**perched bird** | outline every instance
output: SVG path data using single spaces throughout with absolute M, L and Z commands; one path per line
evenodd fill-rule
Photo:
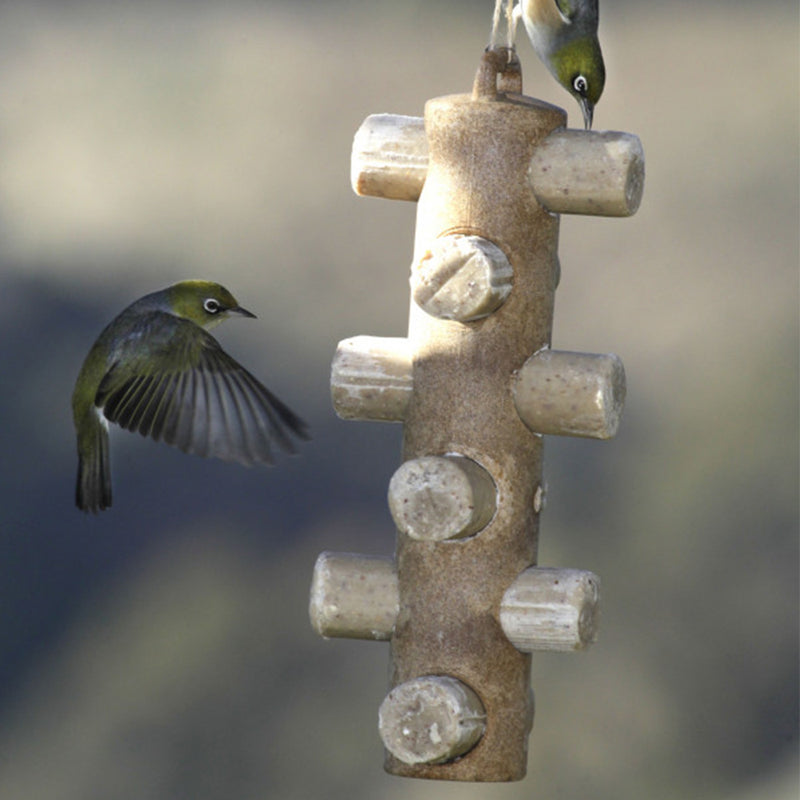
M 594 108 L 601 96 L 605 81 L 605 68 L 598 38 L 598 0 L 521 0 L 514 10 L 515 17 L 522 19 L 536 53 L 560 84 L 575 97 L 581 108 L 586 129 L 591 129 Z
M 289 432 L 307 440 L 307 427 L 301 419 L 228 354 L 206 330 L 232 315 L 252 318 L 256 315 L 242 308 L 226 288 L 210 281 L 190 280 L 142 297 L 122 311 L 102 332 L 88 354 L 77 379 L 71 401 L 77 437 L 78 461 L 76 504 L 82 510 L 94 512 L 110 507 L 112 498 L 108 434 L 108 422 L 181 448 L 185 452 L 250 465 L 271 463 L 271 445 L 276 444 L 287 453 L 295 450 Z

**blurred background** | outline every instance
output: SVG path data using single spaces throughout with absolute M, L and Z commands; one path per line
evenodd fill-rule
M 629 380 L 622 430 L 611 442 L 547 438 L 548 506 L 541 523 L 540 564 L 593 569 L 603 580 L 603 617 L 598 645 L 581 655 L 535 655 L 532 664 L 537 707 L 524 783 L 477 786 L 408 780 L 384 775 L 376 712 L 386 690 L 388 647 L 379 643 L 320 640 L 307 623 L 307 599 L 313 562 L 322 549 L 391 554 L 395 537 L 384 494 L 400 456 L 400 426 L 336 420 L 329 401 L 329 366 L 337 341 L 348 336 L 405 334 L 414 204 L 357 198 L 348 186 L 351 136 L 370 112 L 421 115 L 427 98 L 468 91 L 491 25 L 493 0 L 404 2 L 114 2 L 0 2 L 0 443 L 0 797 L 12 800 L 330 798 L 673 798 L 782 800 L 798 796 L 798 12 L 796 2 L 602 2 L 601 33 L 609 77 L 594 127 L 636 133 L 646 149 L 647 177 L 643 206 L 633 219 L 563 218 L 553 347 L 621 355 Z M 69 403 L 74 378 L 94 337 L 129 301 L 189 276 L 219 280 L 259 317 L 218 330 L 223 345 L 311 423 L 315 439 L 268 471 L 203 461 L 120 431 L 111 431 L 116 505 L 95 518 L 73 508 L 75 460 Z M 566 108 L 572 126 L 581 126 L 577 105 L 550 78 L 519 31 L 526 92 Z

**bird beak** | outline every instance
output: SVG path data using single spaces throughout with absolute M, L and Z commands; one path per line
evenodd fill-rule
M 578 99 L 583 115 L 586 130 L 590 130 L 592 125 L 594 105 L 585 97 L 580 97 Z
M 239 306 L 236 306 L 229 309 L 229 314 L 234 314 L 248 318 L 256 318 L 256 315 L 249 311 Z

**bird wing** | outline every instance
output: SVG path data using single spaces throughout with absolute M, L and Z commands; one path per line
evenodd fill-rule
M 554 1 L 563 20 L 567 24 L 572 23 L 577 11 L 577 4 L 576 0 L 554 0 Z
M 251 374 L 226 353 L 212 336 L 191 321 L 154 311 L 143 324 L 143 330 L 131 338 L 132 344 L 119 350 L 117 359 L 101 381 L 95 401 L 107 419 L 126 429 L 175 446 L 188 453 L 238 462 L 245 465 L 272 463 L 271 445 L 276 444 L 287 453 L 296 451 L 288 432 L 308 439 L 306 424 Z

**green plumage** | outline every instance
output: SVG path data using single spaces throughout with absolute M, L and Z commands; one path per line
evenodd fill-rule
M 599 8 L 597 0 L 520 0 L 514 12 L 523 22 L 535 51 L 551 73 L 566 90 L 578 101 L 583 113 L 585 128 L 591 128 L 594 109 L 602 94 L 606 77 L 604 63 L 598 37 Z
M 302 439 L 309 438 L 305 423 L 251 374 L 220 348 L 218 342 L 205 330 L 230 315 L 254 316 L 240 307 L 230 293 L 218 284 L 202 281 L 188 281 L 144 297 L 129 306 L 104 329 L 87 356 L 77 380 L 72 401 L 79 457 L 76 496 L 77 507 L 92 512 L 110 507 L 112 500 L 107 426 L 109 422 L 180 448 L 183 452 L 251 465 L 272 463 L 272 445 L 290 453 L 296 452 L 290 433 Z

